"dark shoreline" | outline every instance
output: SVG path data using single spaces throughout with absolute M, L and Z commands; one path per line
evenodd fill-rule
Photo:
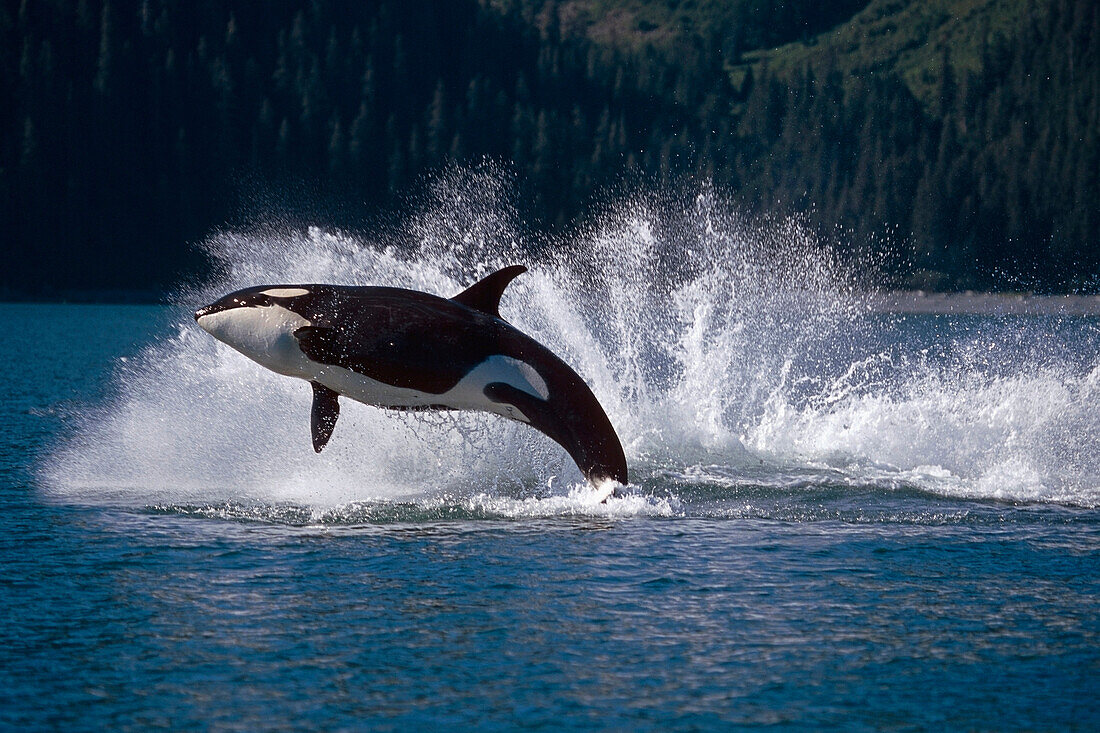
M 1100 315 L 1100 295 L 1042 295 L 1015 293 L 960 292 L 942 293 L 932 293 L 921 291 L 891 291 L 871 293 L 867 299 L 872 311 L 884 313 L 922 314 L 997 315 L 1052 315 L 1085 316 Z

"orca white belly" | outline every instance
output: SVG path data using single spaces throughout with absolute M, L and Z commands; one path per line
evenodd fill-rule
M 307 360 L 313 373 L 305 378 L 315 381 L 342 395 L 365 404 L 384 407 L 410 408 L 443 407 L 458 410 L 470 410 L 490 412 L 524 422 L 531 422 L 515 405 L 488 400 L 483 390 L 489 384 L 499 382 L 508 384 L 541 400 L 548 399 L 548 390 L 545 382 L 533 367 L 522 361 L 503 355 L 493 355 L 476 366 L 448 391 L 437 394 L 390 385 L 342 367 L 317 363 Z

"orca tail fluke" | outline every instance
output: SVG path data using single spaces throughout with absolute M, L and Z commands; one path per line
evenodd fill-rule
M 587 480 L 596 487 L 612 481 L 622 485 L 628 484 L 628 471 L 624 452 L 614 429 L 598 401 L 578 376 L 571 389 L 558 395 L 551 395 L 550 400 L 542 400 L 506 383 L 494 382 L 486 386 L 484 392 L 491 401 L 512 404 L 523 413 L 529 424 L 555 441 L 567 451 Z

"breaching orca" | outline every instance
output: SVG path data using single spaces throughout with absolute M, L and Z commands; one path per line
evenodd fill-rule
M 498 311 L 500 298 L 507 285 L 527 268 L 518 264 L 497 271 L 450 299 L 410 290 L 388 287 L 358 287 L 313 284 L 258 286 L 234 292 L 194 313 L 199 325 L 216 338 L 274 372 L 307 380 L 313 387 L 311 424 L 314 449 L 319 453 L 328 442 L 339 416 L 339 395 L 382 408 L 405 410 L 474 410 L 490 412 L 531 425 L 564 447 L 588 480 L 599 487 L 612 480 L 624 485 L 629 481 L 624 453 L 611 422 L 588 386 L 576 372 L 544 346 L 503 320 Z

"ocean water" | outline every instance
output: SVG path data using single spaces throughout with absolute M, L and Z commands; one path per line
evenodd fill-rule
M 8 345 L 0 354 L 9 389 L 0 416 L 0 727 L 285 729 L 508 728 L 719 729 L 742 726 L 914 729 L 1096 729 L 1100 721 L 1100 318 L 1081 316 L 881 314 L 862 295 L 867 275 L 829 253 L 794 223 L 748 223 L 710 191 L 686 198 L 634 196 L 556 240 L 534 239 L 523 230 L 500 175 L 468 170 L 440 181 L 414 216 L 373 235 L 271 225 L 213 235 L 204 245 L 219 267 L 209 281 L 180 288 L 169 306 L 0 305 Z M 531 267 L 504 295 L 502 314 L 555 350 L 589 381 L 624 441 L 632 478 L 620 497 L 598 504 L 561 448 L 524 426 L 485 415 L 400 415 L 346 402 L 331 444 L 320 456 L 309 447 L 309 386 L 268 372 L 199 331 L 190 311 L 233 288 L 262 283 L 330 282 L 408 286 L 448 296 L 501 265 L 519 261 Z

